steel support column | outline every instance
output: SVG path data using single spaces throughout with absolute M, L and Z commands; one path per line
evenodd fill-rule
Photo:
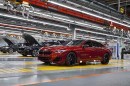
M 120 12 L 120 8 L 122 6 L 120 4 L 120 0 L 118 0 L 118 12 Z

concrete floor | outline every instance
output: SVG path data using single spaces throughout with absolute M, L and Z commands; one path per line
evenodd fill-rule
M 111 60 L 109 64 L 107 65 L 103 65 L 99 63 L 89 63 L 86 65 L 78 65 L 71 67 L 64 66 L 50 65 L 46 65 L 41 62 L 36 60 L 36 57 L 35 59 L 31 57 L 23 57 L 18 54 L 13 55 L 9 55 L 1 54 L 0 58 L 6 58 L 6 60 L 2 61 L 0 61 L 0 86 L 25 86 L 23 85 L 32 86 L 74 86 L 130 86 L 129 84 L 130 82 L 130 60 Z M 8 61 L 7 57 L 8 58 L 17 58 L 17 59 L 18 60 L 18 58 L 24 58 L 24 59 L 25 60 L 13 61 Z M 32 60 L 26 60 L 26 58 L 32 58 Z

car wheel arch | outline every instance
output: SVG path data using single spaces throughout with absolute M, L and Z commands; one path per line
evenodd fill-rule
M 76 52 L 74 51 L 70 51 L 66 54 L 68 55 L 70 53 L 74 53 L 76 56 L 76 63 L 78 61 L 78 57 Z
M 102 57 L 102 61 L 104 57 L 105 54 L 106 56 L 106 53 L 109 57 L 110 60 L 110 53 L 109 52 L 105 52 Z
M 110 54 L 108 53 L 104 53 L 104 56 L 101 61 L 102 64 L 108 64 L 110 59 Z M 108 58 L 108 59 L 107 60 L 107 58 Z
M 73 51 L 68 51 L 66 55 L 66 57 L 64 63 L 65 65 L 70 66 L 75 65 L 77 62 L 77 54 Z M 72 56 L 73 55 L 75 56 Z

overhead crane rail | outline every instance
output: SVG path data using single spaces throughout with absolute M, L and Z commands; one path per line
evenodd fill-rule
M 48 2 L 48 0 L 5 0 L 8 1 L 14 1 L 15 4 L 17 1 L 20 1 L 20 3 L 23 2 L 21 3 L 23 4 L 19 4 L 23 6 L 22 11 L 22 15 L 27 18 L 29 17 L 29 12 L 30 14 L 31 9 L 28 9 L 26 10 L 27 7 L 23 5 L 28 4 L 29 8 L 34 8 L 30 5 L 32 5 L 45 8 L 48 9 L 54 10 L 59 12 L 73 16 L 84 19 L 89 20 L 89 21 L 104 25 L 111 25 L 112 23 L 112 26 L 117 28 L 118 29 L 122 30 L 123 29 L 125 31 L 129 31 L 130 29 L 129 27 L 116 23 L 108 20 L 105 20 L 101 18 L 96 17 L 91 15 L 85 14 L 81 12 L 76 11 L 68 8 L 57 5 L 52 3 Z M 34 11 L 34 9 L 31 10 Z
M 61 39 L 71 39 L 72 38 L 72 34 L 68 33 L 59 32 L 55 31 L 45 30 L 36 28 L 28 27 L 21 26 L 13 25 L 8 24 L 0 23 L 0 27 L 1 26 L 6 28 L 7 27 L 13 30 L 19 30 L 20 32 L 24 31 L 23 32 L 27 31 L 41 33 L 39 34 L 43 34 L 47 35 L 44 37 L 48 37 L 46 36 L 54 34 L 53 35 L 55 36 L 52 37 L 53 39 L 57 37 L 59 37 Z M 18 33 L 13 34 L 9 33 L 7 33 L 11 35 L 15 35 Z M 0 33 L 1 34 L 3 34 L 3 32 Z M 48 33 L 46 34 L 44 33 Z
M 112 22 L 113 27 L 117 27 L 115 28 L 122 30 L 123 29 L 125 31 L 129 31 L 130 29 L 129 27 L 116 23 L 108 20 L 103 20 L 105 19 L 100 18 L 90 15 L 85 14 L 74 10 L 63 7 L 52 3 L 48 2 L 48 0 L 23 0 L 23 2 L 27 2 L 31 5 L 32 5 L 40 7 L 47 9 L 55 10 L 56 11 L 66 14 L 76 17 L 88 20 L 92 22 L 99 23 L 97 24 L 107 25 L 105 24 L 110 25 Z

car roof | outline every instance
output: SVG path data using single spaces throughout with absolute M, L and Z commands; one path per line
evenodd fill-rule
M 89 40 L 83 39 L 74 39 L 76 40 L 87 41 L 89 41 L 98 42 L 98 41 L 87 39 Z

